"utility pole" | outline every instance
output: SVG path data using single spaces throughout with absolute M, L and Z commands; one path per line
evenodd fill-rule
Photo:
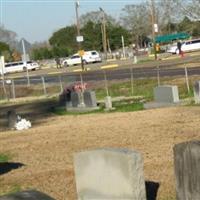
M 3 2 L 4 1 L 0 0 L 0 27 L 3 27 Z
M 125 37 L 121 36 L 122 44 L 123 54 L 123 58 L 125 58 L 125 51 L 124 42 L 124 38 Z
M 104 53 L 106 60 L 107 58 L 107 40 L 106 29 L 106 25 L 105 12 L 104 11 L 101 7 L 99 8 L 102 14 L 102 29 L 101 27 L 102 33 L 102 40 Z
M 155 31 L 157 27 L 156 28 L 157 24 L 155 22 L 155 4 L 154 0 L 150 0 L 150 4 L 151 16 L 152 30 L 152 37 L 153 41 L 154 55 L 156 61 L 157 59 L 156 44 L 156 38 L 155 40 L 156 32 L 157 31 Z
M 26 55 L 27 57 L 26 52 L 24 41 L 24 39 L 22 39 L 22 43 L 23 55 L 23 61 L 25 64 L 27 79 L 27 84 L 28 88 L 30 85 L 30 81 L 28 69 L 27 62 L 27 60 Z
M 80 27 L 79 12 L 79 8 L 78 10 L 79 6 L 79 1 L 76 1 L 75 4 L 76 18 L 77 33 L 77 37 L 78 47 L 79 53 L 81 50 L 81 45 L 82 39 L 80 42 L 78 38 L 81 36 L 80 31 Z M 83 72 L 84 70 L 83 56 L 82 58 L 83 55 L 82 54 L 80 55 L 81 59 L 81 66 Z

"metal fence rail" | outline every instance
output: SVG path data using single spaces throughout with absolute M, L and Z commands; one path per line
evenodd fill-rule
M 141 80 L 141 84 L 143 79 L 156 79 L 157 85 L 162 84 L 162 79 L 165 79 L 167 77 L 173 79 L 177 77 L 182 78 L 186 85 L 188 90 L 189 83 L 188 76 L 196 75 L 200 74 L 200 68 L 163 68 L 156 67 L 152 68 L 132 68 L 120 69 L 104 70 L 83 72 L 71 73 L 72 74 L 67 73 L 54 75 L 38 76 L 30 77 L 30 86 L 27 86 L 27 78 L 25 77 L 9 80 L 5 80 L 5 88 L 3 88 L 3 80 L 0 80 L 0 99 L 14 99 L 22 97 L 39 96 L 44 96 L 57 95 L 61 93 L 65 87 L 80 82 L 82 77 L 83 82 L 90 83 L 87 85 L 91 86 L 92 84 L 92 89 L 94 89 L 108 85 L 115 82 L 130 82 L 132 90 L 131 95 L 134 95 L 133 89 L 133 85 L 137 79 L 137 81 Z

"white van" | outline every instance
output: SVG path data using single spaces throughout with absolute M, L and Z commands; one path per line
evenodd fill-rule
M 2 71 L 5 75 L 6 73 L 19 72 L 26 71 L 27 67 L 29 71 L 30 70 L 34 70 L 39 69 L 39 66 L 37 62 L 29 61 L 26 62 L 26 63 L 22 61 L 17 61 L 19 62 L 15 62 L 5 63 L 4 69 L 2 70 L 0 70 L 0 74 L 2 74 Z
M 84 65 L 85 64 L 99 62 L 103 61 L 102 60 L 98 52 L 94 50 L 95 51 L 85 51 L 83 57 L 82 57 Z M 74 54 L 74 55 L 69 58 L 68 58 L 64 60 L 63 59 L 62 65 L 67 66 L 76 65 L 81 64 L 81 56 L 80 58 L 79 54 Z
M 194 40 L 190 40 L 183 42 L 182 43 L 181 50 L 184 52 L 186 52 L 200 50 L 200 39 L 192 39 Z M 175 44 L 171 46 L 167 51 L 169 53 L 175 54 L 179 54 L 179 51 L 177 47 L 177 44 Z

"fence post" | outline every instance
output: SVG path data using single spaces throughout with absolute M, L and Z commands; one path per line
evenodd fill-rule
M 81 94 L 80 105 L 78 106 L 83 107 L 85 107 L 84 98 L 84 94 L 83 96 L 84 91 L 83 87 L 84 89 L 83 85 L 83 81 L 82 72 L 80 74 L 81 88 Z
M 14 79 L 12 79 L 12 96 L 14 100 L 16 99 L 15 86 Z
M 184 66 L 185 76 L 186 84 L 188 92 L 189 95 L 190 89 L 189 84 L 188 73 L 186 65 Z
M 133 69 L 134 68 L 130 67 L 131 79 L 131 93 L 133 97 L 134 88 L 133 85 Z
M 157 83 L 159 87 L 160 85 L 160 69 L 158 64 L 157 66 Z
M 47 95 L 46 87 L 45 82 L 45 80 L 43 76 L 41 77 L 43 86 L 44 95 Z
M 104 75 L 105 87 L 107 96 L 109 96 L 109 93 L 107 79 L 106 72 L 107 71 L 103 70 Z

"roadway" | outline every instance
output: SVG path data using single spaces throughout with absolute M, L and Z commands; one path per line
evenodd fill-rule
M 90 64 L 85 66 L 88 70 L 85 72 L 81 72 L 80 66 L 69 67 L 65 68 L 57 69 L 55 67 L 51 68 L 46 68 L 36 71 L 32 71 L 29 73 L 31 82 L 32 84 L 41 82 L 41 76 L 45 77 L 45 82 L 51 82 L 51 83 L 59 81 L 58 76 L 62 77 L 62 79 L 67 79 L 71 81 L 80 81 L 80 73 L 82 74 L 84 81 L 99 81 L 104 80 L 104 71 L 106 71 L 108 81 L 109 80 L 120 80 L 130 78 L 130 69 L 132 69 L 134 79 L 143 78 L 149 78 L 156 77 L 159 71 L 160 77 L 169 76 L 183 76 L 185 73 L 184 66 L 189 66 L 193 62 L 193 67 L 188 67 L 188 75 L 200 75 L 200 59 L 199 52 L 191 54 L 186 54 L 185 58 L 180 59 L 177 55 L 168 57 L 164 60 L 153 61 L 145 62 L 137 64 L 133 64 L 133 60 L 120 60 L 114 61 L 95 64 Z M 15 84 L 26 84 L 27 80 L 26 79 L 26 74 L 24 71 L 23 73 L 9 74 L 4 77 L 7 79 L 15 79 Z

